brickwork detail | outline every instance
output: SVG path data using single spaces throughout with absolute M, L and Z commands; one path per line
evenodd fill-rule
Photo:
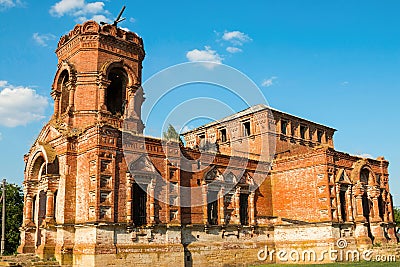
M 19 253 L 35 253 L 43 258 L 56 258 L 62 265 L 81 266 L 124 266 L 133 262 L 139 266 L 214 266 L 258 264 L 257 252 L 267 246 L 271 248 L 316 248 L 333 247 L 336 239 L 344 237 L 357 247 L 369 246 L 375 243 L 396 243 L 393 219 L 393 205 L 388 183 L 388 162 L 383 157 L 376 159 L 365 159 L 336 151 L 333 142 L 334 129 L 259 105 L 214 123 L 208 124 L 184 134 L 187 148 L 175 142 L 143 136 L 144 125 L 141 119 L 141 106 L 144 100 L 144 93 L 141 87 L 141 68 L 145 54 L 142 39 L 135 34 L 107 24 L 102 25 L 89 21 L 75 27 L 71 32 L 60 39 L 56 53 L 59 59 L 51 94 L 54 100 L 54 114 L 43 128 L 25 158 L 26 164 L 24 183 L 24 215 Z M 276 148 L 271 171 L 257 168 L 260 160 Z M 204 188 L 189 196 L 183 195 L 179 187 Z M 273 135 L 275 141 L 263 147 L 260 140 L 266 135 Z M 204 142 L 218 145 L 216 152 L 202 149 Z M 207 161 L 208 167 L 201 168 L 206 162 L 199 161 L 200 156 Z M 247 150 L 245 162 L 243 158 L 243 149 Z M 183 202 L 194 204 L 182 207 Z M 191 165 L 185 158 L 197 163 Z

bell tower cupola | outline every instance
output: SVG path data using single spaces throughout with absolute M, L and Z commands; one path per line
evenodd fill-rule
M 78 129 L 82 129 L 97 123 L 105 123 L 121 129 L 124 121 L 129 123 L 130 130 L 139 134 L 143 133 L 144 126 L 141 120 L 141 106 L 144 100 L 144 95 L 141 86 L 141 80 L 142 62 L 145 56 L 142 39 L 135 33 L 123 30 L 114 25 L 109 24 L 101 25 L 93 21 L 88 21 L 81 25 L 76 25 L 74 29 L 60 39 L 56 52 L 58 59 L 58 69 L 53 84 L 51 94 L 54 100 L 54 111 L 53 118 L 68 127 Z

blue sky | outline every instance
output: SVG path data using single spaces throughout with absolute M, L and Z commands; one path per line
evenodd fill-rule
M 144 39 L 146 56 L 143 66 L 143 81 L 166 67 L 192 60 L 205 59 L 224 63 L 238 69 L 252 79 L 260 88 L 272 107 L 336 128 L 335 143 L 338 150 L 358 155 L 385 156 L 390 162 L 390 186 L 396 205 L 400 205 L 400 153 L 397 135 L 400 131 L 398 122 L 400 90 L 400 1 L 311 1 L 279 0 L 251 1 L 246 4 L 242 1 L 108 1 L 66 0 L 60 1 L 0 0 L 0 176 L 6 178 L 11 182 L 21 183 L 23 179 L 23 157 L 52 113 L 52 101 L 49 95 L 57 62 L 54 52 L 59 37 L 73 28 L 75 24 L 87 19 L 110 21 L 116 17 L 123 4 L 128 5 L 124 15 L 127 20 L 119 25 L 136 32 Z M 194 85 L 186 90 L 201 90 L 204 94 L 213 93 L 212 87 Z M 158 135 L 157 125 L 147 125 L 148 134 Z M 239 104 L 232 109 L 241 110 Z

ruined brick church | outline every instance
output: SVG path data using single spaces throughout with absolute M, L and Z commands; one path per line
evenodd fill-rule
M 184 133 L 185 147 L 177 142 L 143 136 L 144 125 L 141 119 L 141 106 L 145 98 L 141 85 L 142 63 L 145 53 L 142 39 L 136 34 L 109 24 L 101 25 L 89 20 L 60 38 L 57 49 L 58 67 L 52 87 L 51 95 L 54 100 L 54 112 L 50 120 L 43 128 L 25 158 L 24 199 L 24 215 L 19 253 L 35 253 L 44 258 L 56 258 L 61 264 L 75 266 L 229 266 L 280 262 L 274 255 L 261 262 L 258 256 L 261 248 L 275 249 L 284 248 L 320 250 L 337 247 L 337 239 L 344 238 L 352 248 L 368 247 L 373 244 L 396 243 L 392 197 L 389 190 L 388 162 L 382 157 L 375 159 L 363 158 L 336 151 L 333 138 L 335 129 L 261 105 L 254 106 L 233 115 Z M 273 145 L 272 161 L 267 162 L 272 150 L 261 141 L 266 135 Z M 184 188 L 194 189 L 188 197 Z M 208 150 L 206 144 L 215 144 Z M 244 146 L 248 153 L 242 153 Z

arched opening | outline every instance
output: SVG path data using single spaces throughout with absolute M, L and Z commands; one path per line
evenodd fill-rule
M 379 216 L 383 222 L 384 219 L 385 209 L 385 205 L 383 200 L 382 193 L 378 198 L 378 204 L 379 212 Z
M 249 220 L 248 211 L 248 201 L 249 195 L 245 193 L 240 193 L 239 200 L 239 207 L 240 221 L 241 225 L 248 225 Z
M 364 184 L 365 185 L 367 185 L 369 180 L 369 170 L 367 169 L 362 169 L 360 175 L 360 182 Z
M 367 224 L 367 228 L 369 239 L 370 237 L 373 242 L 374 238 L 371 231 L 370 222 L 370 214 L 372 206 L 372 203 L 368 196 L 367 192 L 365 192 L 362 197 L 363 215 L 365 217 Z
M 217 225 L 218 223 L 218 191 L 216 191 L 208 190 L 207 195 L 207 212 L 208 224 L 211 225 Z
M 32 179 L 39 180 L 43 172 L 45 172 L 45 159 L 42 157 L 44 156 L 41 156 L 37 157 L 32 167 L 31 176 L 30 178 Z
M 32 216 L 31 216 L 34 222 L 35 222 L 37 218 L 36 217 L 36 207 L 37 197 L 36 194 L 33 198 L 32 203 Z
M 368 189 L 367 191 L 368 186 L 374 183 L 369 169 L 365 168 L 362 168 L 360 172 L 360 181 L 363 186 L 364 190 L 364 192 L 362 196 L 362 214 L 366 220 L 367 226 L 366 224 L 369 238 L 370 238 L 373 242 L 374 238 L 371 231 L 370 220 L 371 217 L 375 216 L 373 213 L 373 203 L 369 196 Z
M 132 195 L 134 200 L 132 210 L 133 208 L 133 221 L 135 226 L 137 227 L 148 224 L 147 223 L 147 192 L 146 194 L 147 189 L 147 185 L 134 183 L 132 189 Z
M 39 201 L 38 218 L 38 225 L 41 225 L 44 220 L 45 220 L 46 212 L 46 204 L 47 200 L 46 196 L 46 192 L 42 190 L 39 194 Z
M 51 174 L 55 175 L 59 174 L 59 161 L 57 155 L 53 162 L 48 164 L 47 169 L 47 174 Z
M 344 223 L 345 222 L 347 221 L 346 201 L 346 193 L 345 189 L 341 189 L 339 193 L 341 214 L 341 217 Z
M 69 74 L 67 70 L 62 71 L 62 72 L 58 81 L 58 88 L 61 93 L 60 106 L 60 114 L 65 113 L 69 104 L 69 91 L 67 83 L 68 83 L 69 79 Z
M 364 193 L 362 197 L 363 211 L 363 215 L 366 219 L 368 223 L 370 218 L 371 202 L 368 197 L 367 193 Z
M 126 88 L 128 80 L 128 77 L 125 71 L 121 68 L 113 68 L 108 75 L 108 80 L 111 82 L 106 91 L 106 104 L 107 110 L 111 112 L 114 115 L 123 115 L 126 103 Z

